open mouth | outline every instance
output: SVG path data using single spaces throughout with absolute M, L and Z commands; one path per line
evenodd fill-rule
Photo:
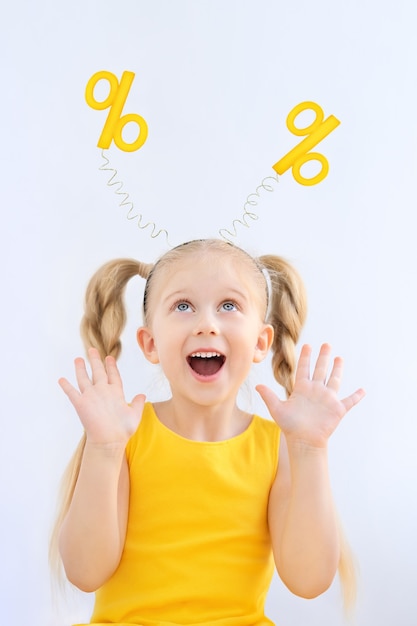
M 217 373 L 223 365 L 225 361 L 225 356 L 216 352 L 194 352 L 187 359 L 188 362 L 193 371 L 201 376 L 211 376 Z

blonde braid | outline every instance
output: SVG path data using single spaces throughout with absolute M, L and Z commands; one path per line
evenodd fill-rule
M 85 312 L 81 324 L 81 335 L 86 349 L 93 347 L 98 349 L 103 360 L 107 355 L 112 355 L 117 359 L 121 352 L 121 344 L 120 337 L 126 322 L 126 313 L 123 299 L 126 286 L 128 282 L 133 276 L 138 275 L 146 279 L 152 269 L 152 265 L 142 263 L 132 259 L 116 259 L 105 264 L 92 276 L 87 288 L 85 298 Z
M 285 260 L 278 256 L 266 255 L 259 258 L 260 265 L 268 270 L 271 284 L 271 289 L 268 322 L 274 327 L 274 340 L 272 348 L 272 365 L 274 376 L 278 383 L 283 386 L 288 397 L 291 393 L 294 383 L 294 374 L 296 365 L 295 346 L 298 340 L 306 318 L 307 310 L 307 300 L 304 285 L 297 271 Z

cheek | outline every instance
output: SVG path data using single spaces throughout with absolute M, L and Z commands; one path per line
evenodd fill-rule
M 184 334 L 180 327 L 171 325 L 165 321 L 158 325 L 158 321 L 154 326 L 155 330 L 155 335 L 154 333 L 156 347 L 161 358 L 173 360 L 180 352 Z
M 260 330 L 259 322 L 248 322 L 241 324 L 230 324 L 227 334 L 230 340 L 235 343 L 237 349 L 241 348 L 242 351 L 246 351 L 250 348 L 256 349 L 255 348 L 257 344 Z

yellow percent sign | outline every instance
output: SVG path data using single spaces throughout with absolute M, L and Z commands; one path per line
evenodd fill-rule
M 336 128 L 341 123 L 335 116 L 331 115 L 324 121 L 324 113 L 321 107 L 313 101 L 306 101 L 295 106 L 290 112 L 287 117 L 286 124 L 291 133 L 297 136 L 306 136 L 306 138 L 297 145 L 274 165 L 273 169 L 280 175 L 284 173 L 291 168 L 294 179 L 299 183 L 303 185 L 314 185 L 319 183 L 327 176 L 329 168 L 328 162 L 325 156 L 317 152 L 308 152 L 313 148 Z M 321 163 L 321 169 L 318 174 L 310 178 L 304 177 L 301 173 L 301 168 L 306 162 L 315 160 Z M 296 118 L 301 112 L 312 110 L 315 114 L 315 118 L 312 123 L 305 127 L 298 127 L 294 124 Z
M 123 151 L 132 152 L 137 150 L 142 147 L 146 140 L 148 135 L 148 127 L 145 119 L 136 113 L 132 113 L 121 115 L 131 86 L 135 76 L 134 72 L 124 71 L 120 83 L 115 75 L 108 71 L 99 71 L 90 78 L 86 86 L 85 97 L 88 105 L 96 110 L 103 110 L 110 107 L 109 113 L 98 142 L 97 146 L 104 149 L 108 149 L 113 139 L 117 147 Z M 128 143 L 123 139 L 122 134 L 123 128 L 130 122 L 137 124 L 139 131 L 138 136 L 135 141 Z M 106 80 L 109 84 L 109 95 L 102 101 L 96 100 L 94 96 L 94 90 L 97 84 L 101 80 Z

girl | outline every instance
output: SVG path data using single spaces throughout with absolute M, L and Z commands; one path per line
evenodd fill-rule
M 343 544 L 330 489 L 327 458 L 328 439 L 342 418 L 365 395 L 361 389 L 342 400 L 337 396 L 342 374 L 342 359 L 335 358 L 330 373 L 330 346 L 323 345 L 310 377 L 310 347 L 304 346 L 296 369 L 294 351 L 307 312 L 304 288 L 296 271 L 280 257 L 264 256 L 256 260 L 236 246 L 219 240 L 200 240 L 183 244 L 165 254 L 154 266 L 123 259 L 108 263 L 96 273 L 88 286 L 82 332 L 92 370 L 89 377 L 83 358 L 74 361 L 78 389 L 62 378 L 59 383 L 77 411 L 86 433 L 70 470 L 69 485 L 57 529 L 59 550 L 68 579 L 81 590 L 97 592 L 91 624 L 154 626 L 200 625 L 205 626 L 265 626 L 272 623 L 264 614 L 264 602 L 275 566 L 286 586 L 297 595 L 311 599 L 327 590 L 338 568 L 347 570 Z M 171 395 L 168 400 L 150 405 L 141 393 L 127 404 L 115 360 L 120 352 L 120 337 L 125 321 L 123 294 L 128 279 L 138 274 L 146 279 L 144 298 L 144 325 L 137 332 L 137 341 L 147 361 L 160 365 L 170 385 Z M 271 347 L 274 377 L 285 389 L 288 400 L 282 401 L 263 384 L 257 388 L 273 419 L 265 419 L 246 413 L 237 406 L 236 397 L 253 364 L 263 360 Z

